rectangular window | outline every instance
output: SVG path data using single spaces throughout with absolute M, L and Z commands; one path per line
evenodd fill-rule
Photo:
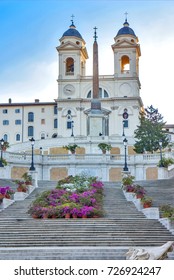
M 28 122 L 34 122 L 34 113 L 33 112 L 29 112 L 28 115 Z
M 3 120 L 3 125 L 9 125 L 9 120 Z
M 57 105 L 55 105 L 54 108 L 54 113 L 56 116 L 57 112 Z
M 41 112 L 44 113 L 45 112 L 45 108 L 41 108 Z
M 29 137 L 32 136 L 30 137 L 34 136 L 34 130 L 33 126 L 29 126 L 28 129 L 28 135 Z
M 20 109 L 15 109 L 15 113 L 20 113 Z
M 67 129 L 71 129 L 72 127 L 72 121 L 67 121 Z
M 124 120 L 124 128 L 128 128 L 128 120 Z
M 17 119 L 19 120 L 15 120 L 15 125 L 21 125 L 21 120 Z
M 58 124 L 57 119 L 54 119 L 54 128 L 58 128 Z
M 41 119 L 41 124 L 45 124 L 45 119 Z
M 3 109 L 3 114 L 7 114 L 8 112 L 8 110 L 7 109 Z

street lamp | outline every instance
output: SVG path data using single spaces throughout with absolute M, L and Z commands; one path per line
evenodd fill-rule
M 32 171 L 36 170 L 35 169 L 34 164 L 34 150 L 33 152 L 35 140 L 33 137 L 30 139 L 28 140 L 31 141 L 32 151 L 32 155 L 31 166 L 29 170 Z
M 3 149 L 4 141 L 2 138 L 0 141 L 1 154 L 0 163 L 0 167 L 4 167 L 3 162 Z
M 127 153 L 126 155 L 127 143 L 128 141 L 125 137 L 123 141 L 123 142 L 125 149 L 125 161 L 123 171 L 128 171 L 127 160 Z
M 122 136 L 126 137 L 125 136 L 124 130 L 125 120 L 123 120 L 123 121 L 123 131 Z
M 164 167 L 162 159 L 163 159 L 162 156 L 162 140 L 159 140 L 159 144 L 160 154 L 160 163 L 159 167 Z
M 71 137 L 74 137 L 73 129 L 74 127 L 74 121 L 71 121 L 71 128 L 72 130 Z

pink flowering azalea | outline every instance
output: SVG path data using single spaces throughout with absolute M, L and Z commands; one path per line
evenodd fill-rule
M 94 182 L 90 185 L 93 187 L 100 189 L 102 189 L 104 185 L 101 181 L 98 181 Z

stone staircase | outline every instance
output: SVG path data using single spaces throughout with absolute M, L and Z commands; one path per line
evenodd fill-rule
M 28 197 L 23 201 L 16 202 L 0 213 L 0 259 L 41 259 L 75 259 L 116 259 L 118 260 L 125 259 L 125 254 L 131 246 L 136 246 L 147 247 L 160 246 L 169 241 L 174 241 L 174 236 L 160 223 L 156 220 L 149 220 L 140 212 L 136 209 L 133 203 L 126 200 L 118 183 L 105 183 L 105 196 L 104 201 L 105 217 L 97 219 L 32 219 L 27 212 L 28 208 L 32 201 L 38 194 L 44 190 L 51 189 L 56 186 L 56 182 L 39 182 L 39 187 Z M 169 259 L 174 259 L 174 254 L 170 253 Z
M 170 204 L 174 206 L 174 178 L 169 178 L 171 179 L 152 180 L 146 181 L 137 181 L 137 183 L 141 185 L 147 190 L 148 196 L 151 196 L 153 199 L 153 205 L 154 207 L 158 207 L 161 205 L 166 204 Z

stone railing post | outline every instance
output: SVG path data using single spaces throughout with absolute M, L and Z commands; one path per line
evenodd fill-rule
M 29 173 L 32 177 L 32 184 L 36 189 L 38 186 L 38 172 L 36 171 L 29 171 Z

